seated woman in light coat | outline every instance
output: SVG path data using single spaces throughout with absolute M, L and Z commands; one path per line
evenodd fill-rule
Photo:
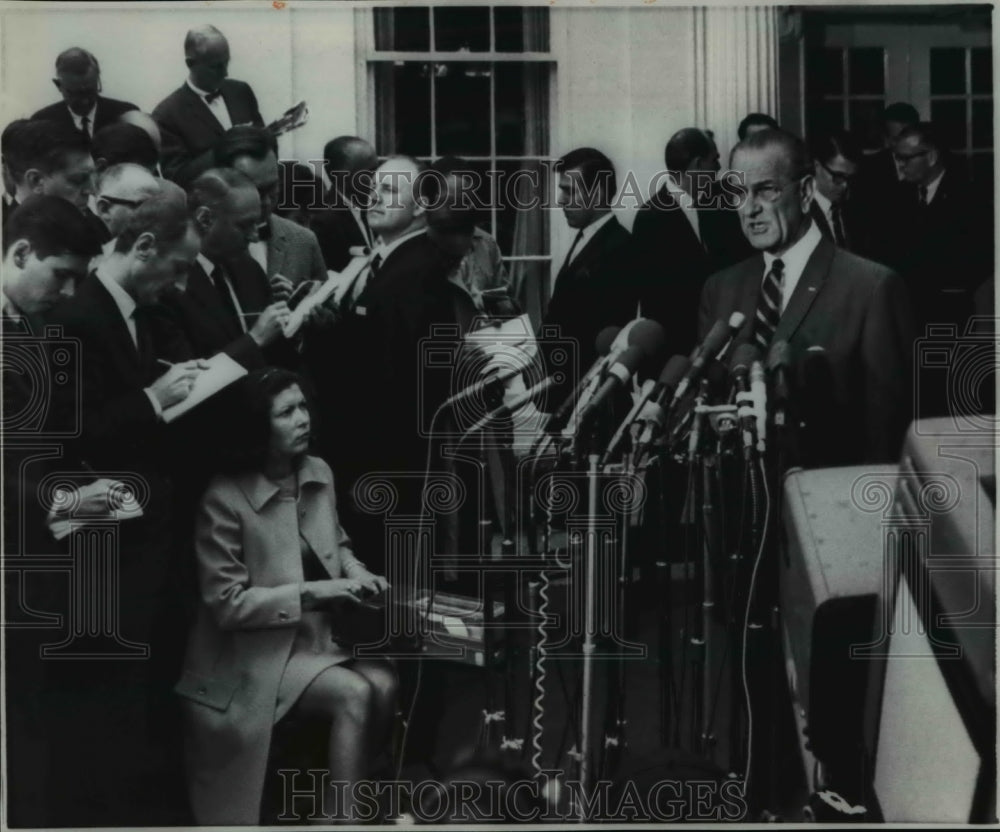
M 297 376 L 279 369 L 253 372 L 245 381 L 248 402 L 240 421 L 253 433 L 241 472 L 215 477 L 202 499 L 196 526 L 196 550 L 200 590 L 198 618 L 189 643 L 183 675 L 176 689 L 185 702 L 187 775 L 195 820 L 206 825 L 258 824 L 273 727 L 288 714 L 329 719 L 328 756 L 330 781 L 355 782 L 369 774 L 365 767 L 389 734 L 397 680 L 390 663 L 376 659 L 356 659 L 332 638 L 331 618 L 339 606 L 387 589 L 385 578 L 371 574 L 354 555 L 338 521 L 331 470 L 323 460 L 307 455 L 311 419 Z M 326 811 L 350 812 L 350 788 L 345 806 L 329 802 Z M 313 782 L 303 772 L 294 788 L 301 789 Z

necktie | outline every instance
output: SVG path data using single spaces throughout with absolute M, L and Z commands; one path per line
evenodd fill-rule
M 926 206 L 928 203 L 928 190 L 926 186 L 919 186 L 918 190 L 918 194 L 919 202 L 921 206 Z
M 220 296 L 223 306 L 237 330 L 243 330 L 242 323 L 231 294 L 225 276 L 225 272 L 221 266 L 216 265 L 210 277 L 214 285 Z
M 81 131 L 89 137 L 91 136 L 89 127 L 90 123 L 88 116 L 82 116 L 81 119 Z
M 833 204 L 831 207 L 831 225 L 832 223 L 835 242 L 838 247 L 847 248 L 845 231 L 844 231 L 842 214 L 840 205 Z
M 765 277 L 763 282 L 758 300 L 755 319 L 754 338 L 762 350 L 766 351 L 772 341 L 780 319 L 782 294 L 781 283 L 784 265 L 782 260 L 776 259 L 773 263 L 771 269 Z
M 374 279 L 377 275 L 383 259 L 381 253 L 376 253 L 371 260 L 368 268 L 363 270 L 355 281 L 349 293 L 349 299 L 352 306 L 356 304 L 367 287 Z
M 215 100 L 221 96 L 221 90 L 217 90 L 205 94 L 204 99 L 208 105 L 211 105 Z
M 583 231 L 581 228 L 577 233 L 560 270 L 560 274 L 567 269 L 576 250 L 583 237 Z
M 150 369 L 153 362 L 153 341 L 148 317 L 145 310 L 140 307 L 136 307 L 131 314 L 135 325 L 136 335 L 136 347 L 140 366 L 146 375 Z

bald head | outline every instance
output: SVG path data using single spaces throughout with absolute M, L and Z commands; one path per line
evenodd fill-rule
M 96 212 L 108 228 L 112 237 L 116 237 L 122 231 L 137 208 L 147 200 L 161 193 L 160 181 L 143 166 L 130 163 L 112 165 L 101 173 L 98 183 L 97 195 L 95 201 Z
M 189 69 L 189 79 L 194 86 L 206 92 L 216 91 L 227 76 L 230 57 L 228 42 L 222 33 L 215 26 L 207 25 L 190 30 L 187 34 L 184 43 L 186 65 Z

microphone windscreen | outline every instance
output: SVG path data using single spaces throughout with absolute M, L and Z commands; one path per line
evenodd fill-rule
M 640 346 L 634 345 L 627 348 L 616 358 L 614 363 L 622 366 L 627 369 L 630 375 L 635 373 L 636 370 L 643 361 L 645 357 L 645 352 Z
M 743 313 L 738 311 L 732 313 L 729 319 L 728 324 L 729 329 L 734 333 L 742 327 L 746 317 Z
M 690 361 L 687 357 L 680 355 L 674 355 L 668 360 L 661 373 L 658 380 L 663 386 L 673 390 L 687 372 L 690 365 Z
M 730 369 L 733 373 L 739 370 L 749 371 L 751 365 L 756 361 L 760 361 L 761 357 L 761 351 L 757 346 L 751 343 L 741 343 L 734 351 L 730 363 Z
M 779 340 L 772 343 L 768 353 L 766 365 L 769 372 L 772 372 L 780 367 L 788 368 L 790 364 L 790 349 L 787 340 Z
M 719 319 L 711 328 L 704 340 L 702 347 L 702 354 L 703 358 L 702 363 L 709 358 L 714 358 L 725 345 L 730 336 L 730 331 L 726 321 Z
M 595 345 L 598 355 L 604 356 L 608 354 L 615 339 L 622 329 L 616 326 L 610 326 L 603 329 L 597 336 L 595 340 Z
M 662 360 L 662 356 L 666 343 L 666 334 L 662 326 L 656 322 L 648 319 L 640 319 L 632 327 L 628 336 L 628 346 L 638 346 L 643 350 L 647 358 L 657 363 Z

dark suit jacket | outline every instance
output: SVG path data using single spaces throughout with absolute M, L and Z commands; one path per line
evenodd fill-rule
M 331 207 L 315 214 L 311 221 L 311 227 L 317 237 L 327 269 L 340 272 L 352 259 L 349 251 L 352 246 L 367 246 L 368 242 L 348 208 L 340 207 Z
M 612 325 L 623 325 L 636 316 L 638 298 L 633 277 L 631 236 L 615 217 L 605 223 L 576 255 L 568 267 L 561 268 L 542 325 L 558 325 L 561 339 L 568 339 L 575 345 L 578 373 L 569 373 L 565 384 L 553 386 L 549 401 L 557 402 L 575 386 L 576 380 L 597 358 L 596 339 L 601 330 Z M 547 354 L 549 347 L 544 341 L 540 346 L 544 358 Z
M 736 211 L 712 208 L 699 210 L 700 241 L 672 194 L 664 187 L 637 211 L 632 233 L 639 295 L 643 316 L 660 322 L 667 334 L 667 354 L 690 354 L 695 342 L 697 304 L 705 279 L 712 273 L 749 256 L 752 252 L 742 233 Z
M 185 83 L 156 106 L 152 114 L 160 127 L 162 136 L 161 166 L 166 177 L 185 185 L 212 165 L 212 147 L 225 131 L 201 98 Z M 249 85 L 241 81 L 225 79 L 220 88 L 234 126 L 249 123 L 258 126 L 264 126 L 253 91 Z
M 913 417 L 910 385 L 912 329 L 908 300 L 902 281 L 888 269 L 838 248 L 824 238 L 815 248 L 781 318 L 774 339 L 788 341 L 793 364 L 800 372 L 807 363 L 813 375 L 799 386 L 799 396 L 822 396 L 824 401 L 802 401 L 803 409 L 822 415 L 833 434 L 816 438 L 814 452 L 804 455 L 814 466 L 898 461 L 904 431 Z M 760 254 L 710 277 L 702 294 L 698 337 L 703 337 L 714 322 L 740 310 L 747 319 L 735 342 L 751 341 L 756 306 L 764 273 L 764 258 Z M 826 376 L 824 385 L 816 383 L 820 373 Z M 811 347 L 821 347 L 824 352 L 809 351 Z
M 132 103 L 99 96 L 92 129 L 93 134 L 102 128 L 116 122 L 123 113 L 139 109 Z M 68 107 L 62 100 L 48 106 L 34 113 L 31 118 L 35 120 L 46 120 L 61 124 L 76 130 L 74 121 Z
M 164 315 L 157 322 L 164 328 L 173 325 L 190 347 L 191 358 L 207 358 L 223 351 L 250 371 L 266 365 L 265 355 L 250 335 L 239 328 L 229 313 L 219 292 L 200 264 L 195 262 L 189 271 L 187 287 L 184 292 L 171 294 L 162 303 Z M 257 315 L 272 302 L 270 287 L 261 267 L 246 254 L 227 266 L 232 285 L 244 314 L 248 315 L 247 328 L 252 327 Z

